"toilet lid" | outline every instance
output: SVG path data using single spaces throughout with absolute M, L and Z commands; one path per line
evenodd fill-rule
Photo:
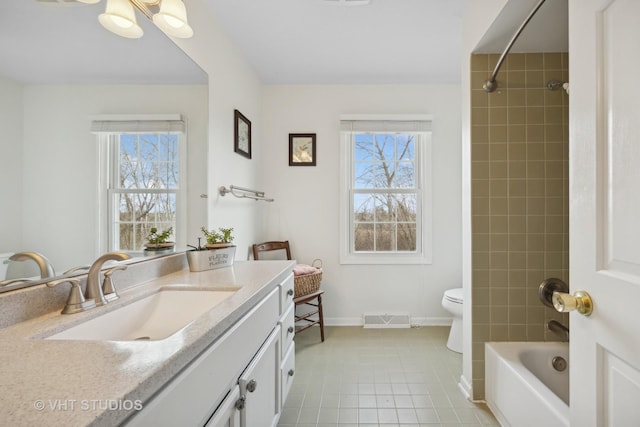
M 453 289 L 450 289 L 446 291 L 445 291 L 444 295 L 446 299 L 452 302 L 462 304 L 463 302 L 463 288 L 457 288 Z

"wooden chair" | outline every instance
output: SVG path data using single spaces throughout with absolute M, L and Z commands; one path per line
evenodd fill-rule
M 296 332 L 300 332 L 315 325 L 319 325 L 322 343 L 324 340 L 324 324 L 322 300 L 323 290 L 318 291 L 298 297 L 294 297 L 293 301 L 296 307 L 306 305 L 314 308 L 310 311 L 299 315 L 295 313 Z M 255 260 L 259 260 L 264 252 L 281 251 L 285 251 L 287 261 L 292 259 L 290 248 L 288 241 L 269 241 L 252 245 L 253 256 Z

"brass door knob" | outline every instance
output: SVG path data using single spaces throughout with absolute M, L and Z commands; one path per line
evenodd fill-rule
M 552 298 L 554 308 L 559 312 L 567 312 L 575 310 L 582 315 L 589 316 L 593 310 L 593 303 L 591 297 L 586 291 L 578 290 L 572 295 L 561 292 L 554 292 Z

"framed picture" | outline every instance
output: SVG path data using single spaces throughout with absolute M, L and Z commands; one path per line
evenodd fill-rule
M 289 134 L 289 166 L 316 166 L 316 134 Z
M 251 159 L 251 122 L 241 113 L 237 110 L 234 110 L 234 151 L 239 154 L 250 159 Z

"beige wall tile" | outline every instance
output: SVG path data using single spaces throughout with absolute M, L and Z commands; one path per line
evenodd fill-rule
M 517 125 L 509 124 L 507 129 L 508 131 L 508 141 L 511 143 L 526 142 L 526 125 L 522 124 Z
M 512 107 L 510 106 L 508 109 L 508 125 L 521 124 L 526 124 L 526 107 L 522 106 Z
M 507 91 L 508 95 L 508 105 L 511 107 L 523 107 L 527 105 L 526 100 L 526 90 L 523 88 L 517 89 L 519 88 L 511 88 Z
M 556 52 L 551 53 L 543 53 L 544 69 L 547 70 L 560 70 L 563 68 L 562 63 L 562 53 Z
M 489 105 L 489 98 L 487 93 L 483 90 L 472 90 L 471 95 L 471 106 L 474 107 L 488 107 Z
M 507 125 L 507 107 L 491 107 L 487 110 L 489 110 L 489 125 Z
M 471 153 L 472 157 L 472 161 L 489 161 L 489 144 L 472 144 Z
M 487 161 L 477 161 L 472 163 L 472 179 L 476 180 L 481 179 L 490 179 L 490 163 Z
M 472 197 L 472 210 L 475 215 L 490 215 L 490 199 L 486 197 Z
M 508 176 L 507 169 L 508 171 L 508 163 L 505 161 L 493 161 L 490 163 L 489 174 L 490 179 L 506 179 Z
M 508 134 L 508 129 L 507 125 L 502 124 L 493 125 L 489 126 L 489 143 L 493 144 L 496 143 L 506 143 L 509 141 Z
M 518 234 L 511 232 L 508 234 L 509 248 L 510 251 L 526 251 L 527 247 L 527 235 L 523 233 Z
M 541 53 L 527 53 L 525 54 L 526 60 L 526 69 L 529 70 L 542 70 L 543 68 L 543 54 Z
M 508 55 L 509 61 L 509 70 L 525 70 L 525 63 L 526 55 L 523 53 L 512 53 Z
M 542 83 L 543 79 L 541 77 L 540 81 L 528 84 L 526 92 L 526 103 L 527 107 L 544 107 L 544 93 L 547 89 L 542 89 L 543 84 Z
M 490 70 L 489 66 L 488 57 L 486 54 L 481 54 L 477 55 L 471 55 L 470 66 L 472 71 L 485 71 L 485 72 Z
M 489 109 L 487 108 L 476 107 L 471 109 L 471 125 L 484 125 L 488 124 L 489 114 Z
M 540 303 L 537 293 L 538 284 L 547 277 L 568 277 L 568 97 L 563 90 L 552 91 L 546 90 L 546 81 L 553 79 L 566 81 L 568 61 L 567 53 L 533 53 L 529 54 L 510 54 L 498 77 L 500 91 L 487 94 L 479 88 L 498 59 L 496 55 L 472 55 L 472 64 L 472 137 L 473 285 L 473 331 L 474 397 L 483 398 L 475 392 L 484 385 L 484 340 L 525 340 L 556 339 L 545 332 L 545 322 L 557 314 Z M 561 315 L 562 319 L 568 322 L 568 316 Z

